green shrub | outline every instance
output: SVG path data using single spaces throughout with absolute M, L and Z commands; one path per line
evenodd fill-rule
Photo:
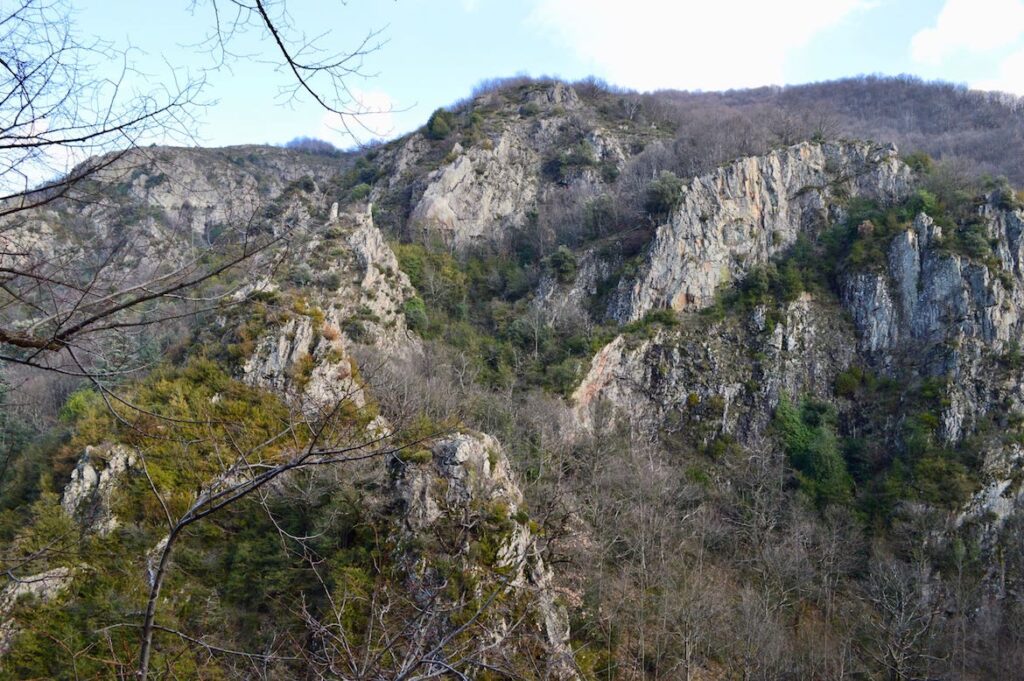
M 743 451 L 742 447 L 738 444 L 732 436 L 726 433 L 717 435 L 703 448 L 703 453 L 711 459 L 718 461 L 737 455 L 741 455 Z
M 314 275 L 310 266 L 305 263 L 297 263 L 290 268 L 286 278 L 288 282 L 297 286 L 307 286 L 314 282 Z
M 445 139 L 452 131 L 455 127 L 455 115 L 441 107 L 433 112 L 428 121 L 426 127 L 426 134 L 430 139 L 437 140 Z
M 96 391 L 91 388 L 82 388 L 72 393 L 67 399 L 60 412 L 60 416 L 61 420 L 67 423 L 72 423 L 81 419 L 90 414 L 95 412 L 103 407 L 103 402 L 101 396 Z
M 588 140 L 580 140 L 562 155 L 562 164 L 566 166 L 583 167 L 596 165 L 598 160 L 594 149 Z
M 349 192 L 349 201 L 359 201 L 364 199 L 371 193 L 371 186 L 366 183 L 359 183 L 352 188 Z
M 302 392 L 308 384 L 315 368 L 315 362 L 312 356 L 307 353 L 300 356 L 292 365 L 289 369 L 289 375 L 298 391 Z
M 1018 194 L 1005 176 L 1000 176 L 995 178 L 986 178 L 983 182 L 983 189 L 988 192 L 992 193 L 992 197 L 996 206 L 1004 210 L 1014 210 L 1022 207 L 1018 198 Z
M 330 291 L 336 291 L 341 285 L 342 281 L 339 273 L 332 271 L 330 272 L 325 272 L 317 275 L 316 280 L 317 285 L 320 287 Z
M 628 324 L 623 329 L 624 333 L 636 335 L 643 337 L 650 337 L 657 327 L 673 327 L 679 324 L 679 320 L 677 314 L 674 310 L 664 308 L 648 311 L 644 317 Z
M 977 260 L 983 260 L 992 257 L 992 250 L 983 226 L 979 224 L 966 226 L 959 234 L 961 248 L 968 256 Z
M 785 302 L 790 302 L 794 301 L 802 294 L 805 289 L 803 274 L 799 266 L 792 259 L 788 259 L 778 270 L 778 280 L 773 283 L 773 288 L 781 299 Z
M 428 318 L 424 301 L 418 297 L 418 295 L 406 300 L 403 306 L 403 311 L 409 328 L 419 333 L 424 332 L 428 326 Z
M 707 471 L 702 467 L 698 465 L 690 465 L 685 471 L 685 475 L 688 481 L 703 487 L 711 487 L 711 478 Z
M 366 327 L 364 321 L 359 319 L 348 319 L 343 323 L 342 328 L 349 339 L 356 343 L 368 343 L 372 341 L 373 337 Z
M 558 247 L 556 251 L 548 258 L 548 265 L 555 275 L 558 280 L 563 283 L 570 283 L 575 280 L 578 264 L 575 254 L 564 245 Z
M 877 381 L 875 376 L 861 367 L 857 366 L 852 366 L 837 375 L 834 385 L 834 389 L 837 396 L 851 399 L 857 396 L 858 392 L 863 389 L 869 391 L 874 389 Z
M 841 373 L 836 377 L 835 384 L 835 393 L 839 396 L 849 398 L 854 396 L 860 383 L 856 376 L 848 370 Z
M 153 188 L 162 184 L 167 180 L 167 176 L 163 173 L 159 173 L 147 176 L 144 182 L 144 188 L 148 190 Z
M 682 198 L 683 192 L 683 181 L 670 171 L 661 171 L 658 177 L 648 185 L 645 198 L 645 209 L 650 216 L 656 219 L 666 218 L 678 205 Z
M 552 392 L 564 395 L 568 395 L 572 393 L 581 378 L 583 368 L 583 364 L 578 357 L 570 356 L 561 362 L 550 365 L 545 369 L 545 384 Z
M 1018 369 L 1024 366 L 1024 353 L 1022 353 L 1019 340 L 1015 338 L 1010 340 L 1007 349 L 1002 358 L 1003 364 L 1011 369 Z
M 422 448 L 418 449 L 405 449 L 398 453 L 398 458 L 405 463 L 422 464 L 431 462 L 433 458 L 432 452 L 429 449 Z
M 595 238 L 607 235 L 615 230 L 617 220 L 614 199 L 606 193 L 586 201 L 583 207 L 583 221 L 585 230 L 590 237 Z
M 919 189 L 910 196 L 909 205 L 910 211 L 914 213 L 925 212 L 930 216 L 941 215 L 942 210 L 938 199 L 935 194 L 925 189 Z
M 618 178 L 621 172 L 617 164 L 612 161 L 607 161 L 602 163 L 600 168 L 602 181 L 608 184 L 614 183 Z
M 776 411 L 774 424 L 781 436 L 784 448 L 796 472 L 802 490 L 821 508 L 829 504 L 848 503 L 852 496 L 852 479 L 839 452 L 838 441 L 833 427 L 834 412 L 829 405 L 805 399 L 798 409 L 787 399 L 782 399 Z
M 576 172 L 581 168 L 596 166 L 598 162 L 594 149 L 586 139 L 579 141 L 547 160 L 542 167 L 542 171 L 547 178 L 556 182 L 564 183 L 571 179 Z
M 964 465 L 947 455 L 929 455 L 919 459 L 913 466 L 913 485 L 917 498 L 934 505 L 952 509 L 957 508 L 969 497 L 974 485 Z
M 753 266 L 736 285 L 723 287 L 718 293 L 715 303 L 707 314 L 721 318 L 726 311 L 748 311 L 757 306 L 769 306 L 768 325 L 769 331 L 780 318 L 779 311 L 806 291 L 821 291 L 830 290 L 829 281 L 830 270 L 823 259 L 821 253 L 811 245 L 806 236 L 801 235 L 793 245 L 771 262 Z
M 918 151 L 907 155 L 903 160 L 910 168 L 917 172 L 926 174 L 932 171 L 934 164 L 933 160 L 926 152 Z
M 528 117 L 536 115 L 540 112 L 540 106 L 535 102 L 530 102 L 523 105 L 519 108 L 519 114 L 524 117 Z

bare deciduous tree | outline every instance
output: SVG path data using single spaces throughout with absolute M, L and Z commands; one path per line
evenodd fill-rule
M 873 562 L 869 574 L 866 598 L 875 608 L 877 617 L 868 621 L 874 633 L 869 640 L 869 653 L 892 681 L 907 681 L 918 677 L 932 658 L 930 652 L 937 621 L 943 603 L 935 591 L 940 584 L 929 584 L 928 575 L 929 568 L 925 564 L 911 565 L 897 560 L 882 558 Z
M 98 40 L 85 41 L 75 32 L 72 7 L 66 0 L 22 0 L 0 17 L 0 361 L 94 376 L 98 368 L 87 360 L 86 337 L 167 320 L 225 303 L 227 296 L 205 297 L 196 293 L 206 283 L 282 240 L 282 228 L 270 239 L 254 231 L 251 214 L 218 251 L 195 251 L 155 268 L 139 247 L 137 234 L 93 240 L 75 244 L 59 237 L 46 218 L 33 218 L 29 210 L 49 205 L 80 206 L 109 200 L 110 185 L 124 176 L 127 155 L 150 141 L 192 141 L 206 81 L 172 67 L 165 83 L 142 90 L 139 84 L 148 81 L 133 65 L 133 52 Z M 191 3 L 192 11 L 210 10 L 212 27 L 201 46 L 215 57 L 214 69 L 240 57 L 232 51 L 239 34 L 256 29 L 270 47 L 271 67 L 290 74 L 292 84 L 285 87 L 286 100 L 310 99 L 334 115 L 338 125 L 351 133 L 370 110 L 348 88 L 349 79 L 364 75 L 364 58 L 380 47 L 379 33 L 372 31 L 353 51 L 326 50 L 327 34 L 309 40 L 293 21 L 284 0 L 209 0 Z M 53 365 L 48 356 L 63 353 L 63 369 Z M 111 61 L 120 65 L 110 72 Z M 79 357 L 68 357 L 77 348 Z
M 72 20 L 72 7 L 62 0 L 20 0 L 0 17 L 0 218 L 62 198 L 76 197 L 84 179 L 113 163 L 129 149 L 150 137 L 182 141 L 190 141 L 204 81 L 172 70 L 167 83 L 140 89 L 145 79 L 133 68 L 133 53 L 97 39 L 83 40 L 77 35 Z

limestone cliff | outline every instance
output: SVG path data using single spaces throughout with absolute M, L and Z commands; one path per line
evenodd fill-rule
M 665 428 L 669 414 L 700 422 L 706 440 L 725 433 L 750 444 L 763 436 L 781 396 L 830 395 L 835 376 L 854 360 L 855 329 L 843 322 L 835 305 L 806 296 L 788 305 L 781 320 L 769 325 L 762 307 L 746 318 L 717 321 L 693 318 L 673 327 L 658 328 L 649 339 L 628 333 L 619 336 L 595 355 L 587 374 L 572 396 L 577 423 L 587 429 L 602 428 L 616 414 L 626 417 L 647 433 Z
M 642 133 L 627 125 L 613 130 L 596 118 L 570 86 L 557 82 L 526 88 L 510 99 L 503 93 L 489 93 L 475 98 L 459 113 L 463 134 L 438 140 L 416 132 L 382 155 L 381 165 L 389 170 L 387 185 L 375 189 L 371 197 L 375 202 L 386 202 L 389 192 L 410 192 L 406 231 L 418 239 L 439 241 L 457 252 L 504 246 L 535 219 L 539 202 L 557 199 L 569 189 L 591 194 L 601 187 L 600 167 L 619 170 L 628 156 L 629 141 Z
M 718 287 L 741 277 L 751 266 L 762 263 L 793 244 L 799 234 L 815 230 L 837 217 L 842 201 L 851 196 L 864 196 L 890 202 L 910 190 L 911 170 L 898 160 L 895 147 L 858 142 L 806 143 L 771 152 L 765 156 L 745 158 L 720 168 L 716 172 L 693 179 L 684 189 L 682 199 L 666 224 L 660 226 L 644 257 L 644 263 L 635 278 L 622 280 L 608 314 L 622 323 L 642 318 L 649 310 L 666 307 L 676 310 L 695 310 L 710 304 Z
M 354 379 L 355 368 L 349 352 L 354 344 L 373 345 L 383 355 L 397 358 L 415 349 L 416 341 L 407 330 L 402 305 L 414 293 L 407 276 L 399 268 L 394 255 L 373 223 L 371 212 L 368 207 L 364 212 L 346 213 L 335 217 L 306 241 L 298 252 L 290 256 L 291 267 L 303 268 L 326 283 L 324 290 L 314 297 L 303 297 L 301 305 L 279 326 L 266 330 L 242 368 L 245 379 L 249 383 L 307 398 L 311 403 L 323 407 L 341 398 L 354 399 L 361 405 L 364 400 L 359 382 Z M 263 282 L 262 290 L 279 291 L 282 284 L 269 280 Z M 283 285 L 294 290 L 295 283 L 286 281 Z
M 457 433 L 430 443 L 429 456 L 393 463 L 392 468 L 392 487 L 405 528 L 405 535 L 397 540 L 397 545 L 415 578 L 424 584 L 438 579 L 435 566 L 441 561 L 455 560 L 464 574 L 477 574 L 481 580 L 479 597 L 494 589 L 513 598 L 525 600 L 534 617 L 526 626 L 534 631 L 547 648 L 547 669 L 557 678 L 576 678 L 569 640 L 569 623 L 565 608 L 558 603 L 554 575 L 545 563 L 538 539 L 531 527 L 522 494 L 500 445 L 494 438 L 484 434 Z M 410 549 L 406 546 L 422 546 L 422 536 L 448 534 L 454 522 L 462 527 L 461 538 L 452 546 L 442 543 L 441 556 L 430 549 Z M 473 557 L 480 545 L 489 546 L 494 563 L 490 569 L 479 565 Z M 503 635 L 519 637 L 521 633 L 506 630 L 523 624 L 507 620 L 498 628 L 507 632 Z M 501 576 L 495 585 L 493 575 L 488 577 L 488 569 L 496 570 Z M 507 617 L 506 611 L 495 609 L 497 617 Z
M 880 271 L 854 272 L 843 278 L 842 299 L 859 331 L 859 350 L 889 369 L 912 356 L 914 362 L 925 374 L 949 376 L 952 383 L 951 405 L 944 414 L 944 435 L 951 441 L 960 440 L 968 426 L 992 408 L 991 376 L 985 376 L 986 368 L 1022 337 L 1024 305 L 1022 266 L 1021 211 L 1001 210 L 987 204 L 979 208 L 979 218 L 984 223 L 986 238 L 996 245 L 994 260 L 987 263 L 943 248 L 943 231 L 927 214 L 919 214 L 911 228 L 898 235 L 890 244 L 887 261 Z

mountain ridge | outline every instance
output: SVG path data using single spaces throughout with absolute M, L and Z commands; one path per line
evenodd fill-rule
M 120 160 L 90 187 L 101 203 L 46 205 L 17 224 L 45 261 L 52 252 L 102 253 L 132 235 L 117 277 L 220 253 L 218 248 L 254 234 L 278 239 L 245 266 L 207 284 L 199 298 L 233 301 L 161 326 L 152 334 L 101 336 L 96 349 L 158 366 L 108 388 L 126 401 L 109 407 L 95 387 L 52 383 L 36 389 L 63 393 L 61 417 L 43 423 L 51 444 L 19 446 L 14 482 L 4 488 L 2 537 L 25 556 L 58 537 L 63 553 L 30 561 L 0 598 L 15 627 L 2 630 L 0 670 L 14 678 L 65 673 L 67 655 L 45 648 L 54 635 L 86 650 L 107 636 L 115 659 L 82 658 L 95 677 L 132 669 L 130 630 L 117 628 L 141 607 L 155 555 L 166 549 L 171 570 L 157 621 L 186 636 L 158 637 L 157 656 L 182 675 L 248 676 L 249 670 L 191 637 L 228 650 L 270 650 L 267 675 L 459 673 L 472 678 L 833 678 L 1012 677 L 1024 648 L 1014 643 L 1020 615 L 1024 382 L 1018 342 L 1024 323 L 1024 208 L 1008 180 L 966 176 L 952 162 L 882 144 L 829 137 L 813 119 L 787 120 L 805 138 L 792 144 L 734 107 L 715 130 L 707 101 L 805 95 L 814 89 L 661 97 L 602 89 L 591 83 L 514 82 L 488 88 L 404 138 L 341 157 L 247 146 L 223 150 L 152 149 Z M 313 461 L 168 548 L 164 517 L 308 449 Z M 920 84 L 895 81 L 885 86 L 919 94 Z M 892 610 L 893 592 L 912 613 Z M 357 657 L 376 662 L 352 672 Z

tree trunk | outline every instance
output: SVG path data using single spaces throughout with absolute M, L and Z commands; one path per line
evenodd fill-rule
M 156 607 L 172 548 L 181 526 L 176 526 L 169 534 L 161 554 L 159 564 L 153 574 L 142 630 L 142 638 L 139 659 L 139 665 L 136 676 L 141 680 L 145 681 L 148 677 L 151 654 Z

